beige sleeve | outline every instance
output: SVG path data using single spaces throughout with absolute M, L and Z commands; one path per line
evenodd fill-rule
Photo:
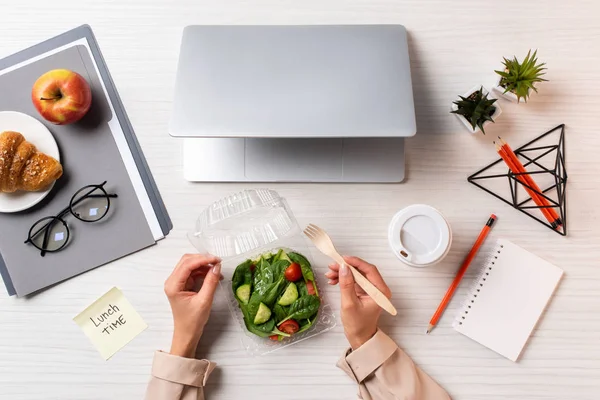
M 378 331 L 375 336 L 355 351 L 348 349 L 344 357 L 336 364 L 349 375 L 353 380 L 359 384 L 359 398 L 367 400 L 450 400 L 449 395 L 430 377 L 417 367 L 411 359 L 397 346 L 395 342 L 382 331 Z
M 155 354 L 152 369 L 152 375 L 147 388 L 145 400 L 205 400 L 204 393 L 204 387 L 208 379 L 210 374 L 217 365 L 207 360 L 201 360 L 185 358 L 171 355 L 171 354 L 158 351 Z

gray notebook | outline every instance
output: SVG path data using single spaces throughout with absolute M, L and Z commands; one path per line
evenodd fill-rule
M 59 179 L 49 195 L 40 203 L 28 210 L 12 214 L 0 214 L 0 272 L 10 295 L 27 295 L 69 278 L 154 244 L 168 233 L 172 227 L 167 213 L 98 48 L 90 28 L 83 26 L 0 61 L 0 90 L 12 96 L 0 96 L 0 111 L 19 111 L 36 118 L 49 128 L 59 146 L 64 175 Z M 79 122 L 65 126 L 52 125 L 39 116 L 31 101 L 31 88 L 37 77 L 50 70 L 59 68 L 70 69 L 82 75 L 91 84 L 93 100 L 89 113 Z M 70 215 L 64 217 L 71 232 L 69 245 L 62 251 L 41 256 L 40 251 L 30 244 L 25 244 L 31 225 L 41 218 L 55 215 L 69 205 L 70 199 L 81 187 L 92 184 L 100 184 L 106 180 L 106 191 L 116 193 L 119 198 L 112 199 L 109 214 L 97 223 L 85 223 Z

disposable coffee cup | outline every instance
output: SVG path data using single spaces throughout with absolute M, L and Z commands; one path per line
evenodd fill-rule
M 450 249 L 452 241 L 452 232 L 449 224 L 441 212 L 431 206 L 420 204 L 416 204 L 407 207 L 398 212 L 392 219 L 389 226 L 388 235 L 389 244 L 396 257 L 404 263 L 412 267 L 427 267 L 438 263 L 445 258 Z

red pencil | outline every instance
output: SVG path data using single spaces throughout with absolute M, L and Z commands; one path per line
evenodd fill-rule
M 549 201 L 540 193 L 543 193 L 531 175 L 526 173 L 527 171 L 510 146 L 500 137 L 498 136 L 501 146 L 512 160 L 517 170 L 512 172 L 517 173 L 522 173 L 526 184 L 531 187 L 539 200 L 539 204 L 532 195 L 532 198 L 538 206 L 541 206 L 540 210 L 547 210 L 550 218 L 547 218 L 550 223 L 554 228 L 562 225 L 562 222 L 558 214 L 551 205 Z
M 551 225 L 556 220 L 550 212 L 548 208 L 544 207 L 544 204 L 534 189 L 530 189 L 529 187 L 534 188 L 530 184 L 525 178 L 526 175 L 516 175 L 515 178 L 521 183 L 522 183 L 525 190 L 536 204 L 539 208 L 541 212 Z M 518 174 L 522 172 L 517 166 L 514 160 L 510 155 L 506 149 L 506 148 L 496 143 L 495 143 L 497 152 L 501 157 L 509 168 L 513 173 Z
M 465 273 L 478 252 L 481 246 L 487 237 L 497 218 L 493 213 L 480 233 L 472 248 L 463 262 L 454 279 L 447 291 L 445 295 L 431 319 L 426 333 L 429 334 L 436 325 L 459 285 Z

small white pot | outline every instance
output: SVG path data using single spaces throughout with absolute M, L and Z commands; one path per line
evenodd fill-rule
M 494 93 L 501 97 L 502 97 L 507 100 L 514 102 L 518 102 L 518 100 L 517 96 L 513 92 L 509 91 L 505 93 L 505 88 L 501 87 L 500 85 L 501 77 L 499 77 L 499 78 L 496 83 L 496 85 L 491 89 L 495 92 Z
M 461 115 L 457 114 L 454 114 L 463 124 L 471 134 L 475 134 L 481 132 L 480 128 L 477 125 L 474 130 L 471 125 L 467 119 Z M 491 117 L 495 122 L 500 115 L 501 115 L 502 111 L 497 101 L 493 104 L 496 108 L 496 110 Z M 474 86 L 474 87 L 463 95 L 463 97 L 467 98 L 473 93 L 479 90 L 482 86 Z M 456 111 L 458 108 L 456 104 L 452 103 L 451 111 Z M 484 129 L 493 122 L 487 120 L 483 125 Z M 485 94 L 489 94 L 489 91 L 483 86 L 483 92 Z

